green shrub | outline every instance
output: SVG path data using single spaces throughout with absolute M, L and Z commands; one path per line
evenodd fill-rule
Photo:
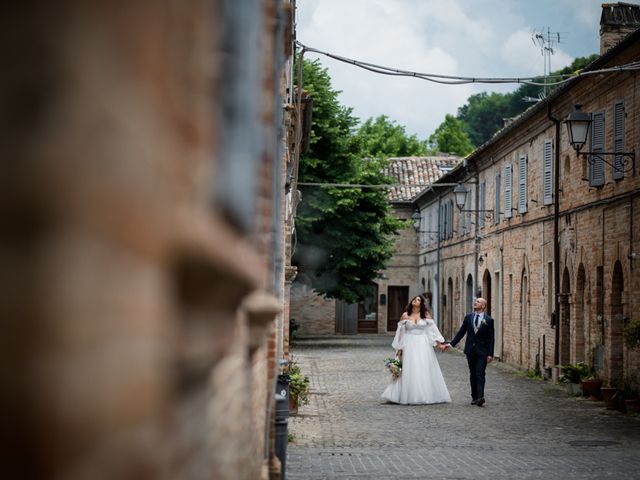
M 625 342 L 628 348 L 633 349 L 640 349 L 640 319 L 635 319 L 628 322 L 624 329 L 624 334 Z

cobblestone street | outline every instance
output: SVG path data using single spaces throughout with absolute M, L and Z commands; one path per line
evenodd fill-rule
M 391 336 L 365 336 L 299 340 L 292 347 L 294 358 L 311 380 L 310 404 L 300 408 L 299 415 L 289 418 L 289 430 L 296 438 L 288 447 L 287 479 L 389 479 L 412 478 L 455 479 L 561 479 L 640 478 L 640 418 L 606 410 L 602 403 L 568 396 L 564 388 L 547 382 L 532 380 L 500 363 L 490 365 L 487 372 L 486 405 L 481 408 L 469 405 L 470 400 L 466 360 L 460 352 L 439 353 L 438 358 L 453 401 L 449 404 L 418 406 L 401 406 L 382 403 L 379 397 L 390 379 L 382 360 L 392 355 Z

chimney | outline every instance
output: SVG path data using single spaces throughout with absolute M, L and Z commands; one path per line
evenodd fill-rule
M 616 45 L 627 35 L 640 27 L 640 5 L 621 2 L 616 3 L 606 3 L 602 4 L 602 12 L 600 22 L 600 55 L 604 54 L 608 49 Z

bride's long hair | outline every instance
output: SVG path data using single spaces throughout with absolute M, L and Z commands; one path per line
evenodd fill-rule
M 412 310 L 412 303 L 416 298 L 420 298 L 420 318 L 431 318 L 431 310 L 427 307 L 426 302 L 423 296 L 419 295 L 411 298 L 410 302 L 408 304 L 405 309 L 406 314 L 411 316 Z

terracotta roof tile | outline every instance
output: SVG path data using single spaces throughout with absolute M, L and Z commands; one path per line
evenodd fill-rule
M 385 170 L 385 174 L 395 179 L 399 185 L 391 188 L 389 194 L 389 201 L 395 202 L 409 201 L 425 189 L 427 184 L 434 182 L 463 160 L 463 158 L 451 155 L 445 155 L 441 156 L 409 157 L 401 157 L 389 158 L 389 166 Z

